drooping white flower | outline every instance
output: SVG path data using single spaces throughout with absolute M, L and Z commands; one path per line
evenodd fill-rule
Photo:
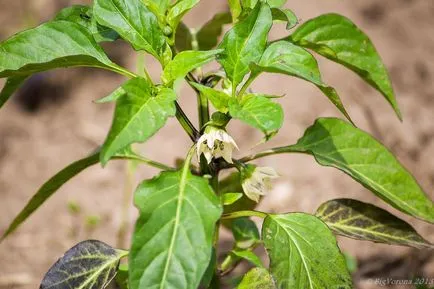
M 278 173 L 274 169 L 270 167 L 257 167 L 253 165 L 247 165 L 247 167 L 243 169 L 241 173 L 242 177 L 242 186 L 243 190 L 247 197 L 251 199 L 256 202 L 259 202 L 260 196 L 264 196 L 272 189 L 271 180 L 279 177 Z
M 213 158 L 217 159 L 221 157 L 229 163 L 233 163 L 232 158 L 232 153 L 234 148 L 238 149 L 238 147 L 234 140 L 225 130 L 217 128 L 212 126 L 208 126 L 205 130 L 205 133 L 201 136 L 197 142 L 196 146 L 196 150 L 198 159 L 200 159 L 200 155 L 203 153 L 208 163 L 210 163 Z

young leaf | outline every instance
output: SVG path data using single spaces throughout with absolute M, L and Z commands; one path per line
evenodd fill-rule
M 95 0 L 93 13 L 98 23 L 114 30 L 124 39 L 131 43 L 135 50 L 144 50 L 157 58 L 161 62 L 163 62 L 163 54 L 166 47 L 166 42 L 165 37 L 159 25 L 156 17 L 141 0 Z
M 35 28 L 18 33 L 0 44 L 0 49 L 2 52 L 0 55 L 0 77 L 20 76 L 21 77 L 38 72 L 61 67 L 82 66 L 98 67 L 119 72 L 122 69 L 110 61 L 102 49 L 95 41 L 91 34 L 82 26 L 78 24 L 66 21 L 55 21 L 43 24 Z
M 160 22 L 160 23 L 164 23 L 166 13 L 171 3 L 171 0 L 142 0 L 146 5 L 149 9 L 151 11 L 157 16 Z
M 350 120 L 350 118 L 343 105 L 338 95 L 334 89 L 323 83 L 317 62 L 313 56 L 309 52 L 302 48 L 285 41 L 280 41 L 271 44 L 265 51 L 260 60 L 257 64 L 251 63 L 252 73 L 256 76 L 262 72 L 280 73 L 300 78 L 310 82 L 317 86 L 341 112 Z
M 99 153 L 95 153 L 87 157 L 77 161 L 69 165 L 51 178 L 40 188 L 27 204 L 24 208 L 15 218 L 8 228 L 3 234 L 0 241 L 4 240 L 7 236 L 13 232 L 34 212 L 49 198 L 64 184 L 77 175 L 82 171 L 87 168 L 97 163 L 99 159 Z
M 299 27 L 288 39 L 298 45 L 311 49 L 329 59 L 345 66 L 355 72 L 376 89 L 382 93 L 387 100 L 392 106 L 400 119 L 401 117 L 400 111 L 396 101 L 391 83 L 386 69 L 374 46 L 370 40 L 357 26 L 344 16 L 333 14 L 326 14 L 310 20 Z
M 245 96 L 242 101 L 234 98 L 230 99 L 229 106 L 229 110 L 230 114 L 233 118 L 238 119 L 252 126 L 261 130 L 265 134 L 265 138 L 268 140 L 276 134 L 283 124 L 284 115 L 283 110 L 280 104 L 274 102 L 268 98 L 260 96 L 251 95 L 247 97 Z
M 192 175 L 187 167 L 177 172 L 164 172 L 154 179 L 145 181 L 140 185 L 135 194 L 135 203 L 139 210 L 140 216 L 135 229 L 129 261 L 130 265 L 130 283 L 131 289 L 148 288 L 197 288 L 211 258 L 213 236 L 215 225 L 221 214 L 222 210 L 219 200 L 210 187 L 206 179 Z
M 55 16 L 55 20 L 63 20 L 73 22 L 83 26 L 93 35 L 94 39 L 98 42 L 110 41 L 114 41 L 119 38 L 119 34 L 115 31 L 109 28 L 101 26 L 97 22 L 95 18 L 92 14 L 92 10 L 89 6 L 81 5 L 72 5 L 74 6 L 67 7 L 63 9 Z
M 144 142 L 156 133 L 166 122 L 168 118 L 175 115 L 176 110 L 175 106 L 176 94 L 172 89 L 166 88 L 162 88 L 154 97 L 153 92 L 153 88 L 149 82 L 142 78 L 135 78 L 122 85 L 125 94 L 117 99 L 116 107 L 112 126 L 102 148 L 100 158 L 103 165 L 120 150 L 133 143 L 138 142 Z
M 243 249 L 247 249 L 252 247 L 260 241 L 260 235 L 258 229 L 256 225 L 253 221 L 248 218 L 238 218 L 233 221 L 231 225 L 233 235 L 236 243 L 236 247 Z
M 395 245 L 400 245 L 409 246 L 421 249 L 434 248 L 434 246 L 422 238 L 409 224 L 386 211 L 373 205 L 350 199 L 337 199 L 326 202 L 317 209 L 316 215 L 321 219 L 336 233 L 350 238 L 390 244 Z
M 58 260 L 49 270 L 44 277 L 39 289 L 60 289 L 69 288 L 92 289 L 96 288 L 103 289 L 107 287 L 116 274 L 118 265 L 121 258 L 127 256 L 128 252 L 120 250 L 114 249 L 108 245 L 102 242 L 94 240 L 89 240 L 78 244 L 66 252 L 63 257 Z
M 167 22 L 174 32 L 177 28 L 179 23 L 185 14 L 191 10 L 194 6 L 198 4 L 200 0 L 179 0 L 170 8 L 168 13 L 167 16 Z
M 269 270 L 267 270 L 263 268 L 253 268 L 244 276 L 241 282 L 238 286 L 237 289 L 274 289 L 276 288 L 272 277 L 268 271 Z
M 287 289 L 314 289 L 335 288 L 348 289 L 352 288 L 352 282 L 351 277 L 347 269 L 344 256 L 341 253 L 337 245 L 336 240 L 332 233 L 323 222 L 314 216 L 302 213 L 293 213 L 282 215 L 269 215 L 264 221 L 262 229 L 262 238 L 270 259 L 270 267 L 271 273 L 275 279 L 278 288 Z
M 231 13 L 232 17 L 232 21 L 235 23 L 240 15 L 241 15 L 242 9 L 241 3 L 240 0 L 228 0 L 229 6 Z
M 278 8 L 282 6 L 286 3 L 287 0 L 266 0 L 265 2 L 272 8 Z M 242 4 L 243 7 L 252 9 L 256 6 L 259 1 L 260 0 L 241 0 Z
M 25 81 L 28 77 L 29 76 L 24 75 L 22 76 L 15 76 L 7 78 L 6 82 L 3 88 L 0 93 L 0 108 L 3 106 L 12 95 Z
M 222 201 L 223 205 L 228 206 L 226 205 L 231 205 L 237 201 L 241 198 L 242 198 L 243 194 L 241 193 L 226 193 L 222 195 Z
M 217 110 L 223 113 L 227 113 L 228 111 L 229 101 L 231 97 L 224 92 L 215 89 L 207 86 L 202 85 L 197 83 L 191 82 L 191 84 L 203 94 L 212 104 Z
M 214 48 L 218 43 L 218 39 L 222 33 L 223 25 L 231 23 L 231 14 L 227 12 L 221 12 L 223 13 L 218 13 L 209 21 L 203 26 L 199 30 L 196 35 L 196 39 L 198 43 L 198 50 L 209 50 Z
M 209 51 L 184 51 L 176 55 L 173 60 L 168 63 L 163 72 L 162 77 L 163 82 L 168 83 L 172 83 L 176 80 L 185 77 L 189 72 L 206 64 L 214 60 L 217 54 L 222 52 L 222 50 L 213 50 Z
M 272 18 L 270 9 L 268 5 L 264 3 L 258 3 L 254 10 L 244 19 L 236 24 L 233 28 L 226 33 L 219 47 L 219 48 L 224 49 L 224 53 L 220 56 L 218 60 L 225 70 L 228 77 L 232 82 L 234 91 L 238 85 L 249 71 L 249 63 L 259 61 L 266 45 L 268 33 L 272 25 Z
M 280 21 L 285 22 L 287 23 L 286 28 L 288 30 L 292 29 L 294 27 L 298 24 L 298 19 L 296 15 L 291 10 L 282 8 L 273 8 L 271 9 L 273 21 Z
M 415 179 L 398 161 L 391 152 L 367 133 L 342 120 L 334 118 L 320 118 L 311 127 L 307 129 L 303 137 L 294 145 L 277 149 L 281 152 L 298 152 L 312 154 L 318 163 L 325 166 L 332 166 L 346 173 L 392 206 L 408 214 L 434 224 L 434 204 L 425 194 Z
M 193 50 L 193 45 L 192 47 L 193 41 L 193 37 L 192 33 L 189 28 L 185 23 L 181 22 L 180 22 L 177 28 L 177 30 L 175 36 L 175 43 L 176 49 L 180 52 L 187 50 Z
M 264 267 L 260 258 L 253 252 L 249 250 L 244 250 L 236 249 L 231 251 L 231 252 L 236 258 L 240 258 L 237 260 L 243 259 L 249 262 L 255 266 L 258 267 Z

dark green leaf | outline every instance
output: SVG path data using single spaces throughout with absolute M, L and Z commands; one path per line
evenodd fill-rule
M 236 247 L 243 249 L 250 248 L 256 244 L 260 241 L 260 237 L 258 229 L 256 225 L 253 221 L 248 218 L 239 218 L 232 221 L 232 232 L 236 243 Z
M 116 275 L 116 283 L 119 287 L 121 289 L 129 289 L 128 280 L 129 276 L 128 269 L 128 265 L 126 264 L 120 264 L 118 268 L 118 271 Z
M 229 95 L 222 91 L 217 90 L 213 88 L 196 83 L 192 82 L 190 83 L 203 94 L 212 104 L 217 110 L 223 113 L 227 113 L 228 111 L 229 101 L 231 97 Z
M 144 50 L 151 54 L 164 63 L 163 56 L 166 47 L 166 42 L 164 34 L 160 28 L 156 17 L 141 0 L 95 0 L 93 13 L 99 24 L 114 30 L 124 39 L 131 43 L 135 50 Z
M 241 193 L 226 193 L 222 195 L 222 202 L 224 206 L 230 205 L 234 203 L 240 199 L 244 195 Z
M 20 86 L 24 83 L 27 78 L 28 77 L 24 75 L 22 76 L 15 76 L 7 78 L 6 82 L 3 88 L 0 93 L 0 109 L 7 101 Z
M 246 250 L 236 249 L 231 251 L 231 254 L 235 255 L 238 258 L 243 259 L 249 262 L 257 267 L 264 267 L 261 260 L 260 259 L 255 253 L 249 250 Z
M 386 211 L 373 205 L 350 199 L 336 199 L 322 204 L 318 209 L 316 215 L 320 218 L 336 233 L 350 238 L 397 245 L 412 246 L 420 249 L 427 248 L 434 248 L 434 246 L 422 238 L 409 224 Z
M 219 48 L 224 49 L 224 52 L 218 60 L 225 70 L 228 77 L 232 82 L 234 91 L 238 85 L 249 71 L 249 64 L 252 62 L 258 62 L 260 59 L 266 45 L 268 33 L 272 25 L 272 17 L 270 9 L 268 5 L 263 3 L 258 3 L 254 10 L 244 19 L 236 24 L 233 28 L 226 33 Z
M 253 268 L 244 276 L 241 282 L 238 286 L 237 289 L 274 289 L 276 288 L 272 277 L 268 271 L 269 270 L 267 270 L 263 268 Z
M 154 179 L 143 182 L 136 191 L 135 198 L 135 203 L 140 212 L 140 217 L 136 225 L 130 255 L 130 283 L 131 289 L 148 288 L 172 288 L 183 289 L 197 288 L 211 258 L 213 236 L 216 222 L 219 218 L 222 211 L 219 199 L 213 192 L 206 179 L 192 175 L 186 166 L 180 172 L 164 172 Z
M 434 204 L 425 194 L 415 179 L 398 161 L 391 152 L 367 133 L 339 119 L 333 118 L 320 118 L 307 130 L 302 138 L 294 145 L 277 149 L 282 152 L 299 152 L 312 154 L 320 165 L 335 167 L 344 172 L 363 185 L 392 206 L 408 214 L 434 224 Z
M 93 17 L 91 8 L 89 6 L 81 5 L 74 5 L 63 9 L 56 15 L 55 20 L 63 20 L 73 22 L 81 25 L 85 27 L 92 34 L 94 38 L 97 42 L 112 41 L 116 40 L 120 37 L 117 32 L 109 28 L 99 25 L 94 17 Z
M 296 15 L 291 10 L 282 8 L 272 8 L 271 13 L 272 11 L 272 16 L 274 21 L 282 21 L 287 23 L 286 28 L 288 30 L 294 27 L 298 24 L 298 19 Z
M 299 27 L 288 39 L 298 45 L 311 49 L 329 59 L 345 66 L 355 72 L 371 85 L 383 94 L 387 100 L 392 106 L 401 119 L 401 115 L 394 94 L 387 71 L 381 59 L 369 38 L 354 24 L 350 20 L 343 16 L 335 14 L 326 14 L 310 20 Z
M 209 288 L 210 285 L 214 276 L 214 274 L 216 271 L 217 262 L 216 257 L 216 251 L 214 247 L 212 249 L 211 258 L 209 262 L 208 266 L 204 273 L 200 282 L 201 286 L 202 286 L 205 288 Z
M 333 288 L 348 289 L 352 288 L 352 282 L 351 277 L 346 267 L 345 260 L 338 247 L 335 238 L 332 233 L 322 221 L 311 215 L 300 213 L 292 213 L 283 215 L 269 215 L 264 221 L 262 229 L 262 237 L 266 249 L 270 258 L 270 270 L 277 283 L 277 287 L 283 289 L 316 289 Z
M 142 78 L 135 78 L 130 80 L 121 87 L 126 93 L 117 99 L 116 107 L 112 126 L 103 146 L 101 152 L 101 162 L 103 165 L 120 150 L 133 143 L 138 142 L 144 142 L 156 133 L 166 122 L 168 118 L 175 115 L 176 110 L 175 106 L 176 94 L 172 89 L 167 88 L 163 88 L 155 95 L 153 95 L 153 88 L 149 82 Z
M 184 78 L 189 72 L 206 64 L 214 60 L 217 54 L 222 52 L 222 50 L 213 50 L 209 51 L 184 51 L 176 55 L 173 60 L 168 63 L 163 72 L 162 77 L 163 82 L 168 83 L 172 83 L 177 79 Z
M 231 14 L 227 12 L 223 12 L 217 14 L 209 21 L 203 26 L 199 30 L 196 35 L 196 39 L 198 43 L 198 50 L 209 50 L 214 48 L 218 44 L 218 40 L 222 33 L 223 25 L 231 23 Z
M 94 240 L 89 240 L 78 244 L 66 252 L 63 257 L 58 260 L 49 270 L 44 277 L 39 289 L 62 289 L 69 288 L 92 289 L 103 289 L 107 287 L 116 274 L 118 265 L 121 258 L 127 256 L 128 252 L 120 250 L 114 249 L 108 245 L 102 242 Z
M 249 96 L 244 96 L 240 103 L 239 99 L 232 98 L 229 103 L 229 110 L 230 114 L 233 118 L 238 119 L 252 126 L 261 130 L 265 135 L 267 140 L 274 136 L 283 125 L 284 115 L 283 110 L 280 104 L 274 102 L 268 98 L 260 96 L 251 95 Z
M 78 24 L 66 21 L 56 21 L 43 24 L 35 28 L 18 33 L 0 44 L 0 49 L 2 52 L 0 55 L 0 77 L 18 76 L 22 77 L 30 74 L 55 68 L 75 66 L 85 66 L 98 67 L 119 72 L 122 69 L 110 61 L 102 49 L 95 41 L 91 34 L 82 26 Z
M 300 78 L 310 82 L 316 85 L 329 99 L 349 120 L 350 118 L 343 105 L 336 91 L 332 88 L 323 83 L 317 62 L 313 56 L 309 52 L 302 48 L 285 41 L 280 41 L 272 44 L 266 49 L 259 62 L 251 65 L 253 73 L 257 75 L 262 72 L 280 73 Z
M 175 44 L 178 51 L 193 50 L 193 46 L 192 45 L 193 41 L 193 37 L 189 27 L 184 23 L 182 22 L 178 25 L 175 37 Z
M 71 164 L 59 172 L 47 181 L 36 193 L 27 204 L 23 210 L 18 214 L 8 228 L 3 234 L 1 240 L 5 239 L 6 237 L 14 231 L 34 212 L 50 197 L 64 184 L 85 169 L 97 163 L 99 159 L 99 153 L 95 153 L 90 156 L 77 161 Z
M 194 6 L 198 4 L 200 0 L 179 0 L 170 8 L 168 13 L 167 16 L 167 22 L 171 28 L 175 31 L 176 31 L 178 25 L 185 14 L 191 10 Z

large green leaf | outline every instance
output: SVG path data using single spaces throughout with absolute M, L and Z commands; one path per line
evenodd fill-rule
M 217 110 L 223 113 L 227 113 L 228 111 L 230 96 L 224 92 L 215 89 L 207 86 L 192 82 L 191 81 L 191 85 L 192 85 L 197 89 L 208 99 Z
M 244 276 L 241 282 L 238 286 L 237 289 L 272 289 L 276 288 L 272 277 L 270 273 L 266 269 L 262 268 L 253 268 Z
M 173 60 L 168 63 L 163 72 L 162 77 L 163 82 L 168 83 L 172 83 L 176 80 L 180 78 L 184 78 L 189 72 L 206 64 L 214 60 L 217 54 L 222 52 L 222 50 L 212 50 L 210 51 L 184 51 L 176 55 Z
M 153 14 L 141 0 L 95 0 L 93 13 L 98 23 L 114 30 L 124 39 L 131 43 L 135 50 L 144 50 L 151 54 L 163 63 L 163 54 L 166 47 L 166 42 L 165 37 L 158 23 L 157 17 Z
M 73 22 L 81 25 L 87 28 L 97 42 L 113 41 L 119 38 L 118 33 L 110 28 L 104 27 L 98 24 L 95 18 L 92 14 L 92 10 L 89 6 L 81 5 L 72 5 L 74 6 L 67 7 L 63 9 L 55 16 L 55 20 L 63 20 Z
M 401 117 L 398 105 L 396 101 L 391 83 L 386 69 L 374 46 L 370 40 L 357 26 L 344 16 L 333 14 L 326 14 L 310 20 L 301 25 L 288 39 L 298 45 L 311 49 L 329 59 L 345 66 L 355 72 L 371 85 L 382 93 L 394 109 L 399 117 Z
M 199 50 L 209 50 L 213 48 L 218 44 L 218 40 L 223 30 L 223 25 L 231 23 L 231 14 L 227 12 L 221 12 L 223 13 L 218 13 L 209 21 L 203 26 L 200 29 L 196 34 L 196 38 L 198 45 Z
M 80 66 L 85 66 L 98 67 L 119 72 L 122 69 L 110 61 L 102 49 L 95 41 L 92 35 L 88 32 L 86 28 L 78 24 L 67 21 L 56 21 L 43 24 L 35 28 L 18 33 L 0 44 L 0 77 L 18 76 L 23 77 L 33 73 L 61 67 Z
M 24 75 L 22 76 L 15 76 L 7 78 L 6 82 L 0 93 L 0 108 L 3 106 L 16 90 L 24 83 L 28 76 Z
M 188 12 L 196 5 L 201 1 L 199 0 L 179 0 L 170 8 L 166 18 L 169 25 L 173 30 L 174 31 L 176 31 L 177 27 L 184 15 Z
M 337 245 L 336 240 L 332 233 L 323 222 L 314 216 L 301 213 L 293 213 L 282 215 L 269 215 L 264 221 L 262 229 L 262 238 L 270 259 L 270 270 L 275 279 L 277 284 L 277 288 L 286 289 L 316 289 L 333 288 L 348 289 L 352 288 L 352 282 L 351 277 L 346 267 L 345 258 L 341 253 Z
M 161 88 L 159 92 L 155 95 L 151 84 L 146 80 L 142 78 L 133 78 L 121 86 L 125 93 L 117 99 L 113 122 L 112 126 L 102 148 L 100 158 L 103 165 L 113 156 L 119 151 L 130 144 L 137 142 L 144 142 L 156 133 L 166 122 L 168 118 L 175 115 L 176 110 L 175 106 L 176 94 L 172 89 L 166 88 Z
M 392 206 L 408 214 L 434 224 L 434 204 L 425 194 L 415 179 L 398 161 L 393 154 L 371 136 L 365 132 L 342 120 L 334 118 L 320 118 L 307 130 L 302 138 L 294 145 L 277 149 L 280 152 L 299 152 L 312 154 L 320 165 L 335 167 L 344 172 L 363 185 Z
M 213 192 L 206 179 L 191 174 L 187 165 L 179 172 L 164 172 L 154 179 L 145 181 L 139 186 L 135 194 L 135 203 L 139 210 L 140 216 L 135 229 L 130 256 L 130 283 L 131 289 L 148 288 L 175 289 L 192 289 L 197 288 L 211 258 L 213 236 L 216 222 L 220 217 L 222 210 L 219 199 Z
M 225 70 L 228 77 L 233 83 L 234 92 L 238 85 L 249 71 L 249 63 L 259 61 L 266 45 L 268 33 L 272 25 L 272 18 L 271 11 L 268 5 L 264 3 L 259 3 L 250 13 L 246 18 L 239 22 L 230 30 L 226 33 L 219 47 L 220 48 L 224 49 L 224 53 L 219 57 L 219 61 Z
M 398 245 L 410 246 L 422 249 L 425 248 L 434 248 L 434 246 L 422 238 L 409 224 L 386 211 L 373 205 L 350 199 L 337 199 L 326 202 L 317 209 L 316 215 L 326 223 L 335 233 L 355 239 Z
M 240 120 L 254 127 L 259 129 L 264 133 L 267 140 L 274 136 L 283 125 L 284 115 L 283 110 L 280 104 L 274 102 L 268 98 L 262 96 L 250 95 L 245 97 L 240 101 L 235 98 L 230 99 L 229 106 L 229 112 L 232 117 Z
M 121 258 L 127 256 L 128 252 L 120 250 L 114 249 L 108 245 L 102 242 L 94 240 L 89 240 L 78 244 L 66 252 L 49 270 L 44 277 L 39 289 L 63 289 L 67 288 L 88 289 L 102 289 L 106 288 L 115 276 L 117 272 L 118 265 Z
M 338 95 L 334 89 L 323 83 L 316 59 L 306 50 L 291 43 L 284 41 L 279 41 L 272 44 L 266 49 L 259 62 L 251 65 L 253 73 L 256 76 L 262 72 L 280 73 L 300 78 L 310 82 L 316 85 L 329 99 L 349 120 L 350 118 L 343 105 Z

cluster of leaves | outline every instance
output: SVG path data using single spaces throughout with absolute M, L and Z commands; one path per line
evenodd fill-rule
M 378 207 L 350 199 L 332 200 L 321 205 L 315 214 L 299 213 L 269 214 L 252 210 L 255 204 L 242 195 L 242 184 L 257 167 L 246 164 L 258 158 L 276 154 L 301 153 L 312 155 L 319 164 L 341 170 L 396 209 L 427 222 L 434 223 L 434 206 L 413 177 L 385 147 L 368 134 L 354 126 L 336 90 L 323 82 L 316 59 L 309 51 L 313 51 L 352 70 L 383 95 L 397 113 L 401 117 L 385 67 L 369 38 L 348 19 L 336 14 L 325 14 L 299 25 L 293 12 L 283 7 L 286 0 L 229 0 L 230 12 L 219 13 L 198 30 L 191 29 L 182 22 L 183 16 L 198 4 L 198 0 L 94 0 L 93 6 L 72 6 L 61 11 L 53 20 L 15 35 L 0 44 L 0 77 L 8 79 L 0 95 L 0 106 L 34 73 L 62 67 L 84 66 L 104 69 L 127 76 L 128 80 L 111 94 L 101 99 L 97 103 L 116 102 L 112 127 L 104 143 L 95 153 L 68 166 L 45 183 L 37 192 L 4 233 L 3 239 L 15 230 L 66 182 L 85 169 L 98 163 L 104 165 L 112 159 L 135 160 L 161 169 L 163 173 L 150 180 L 144 180 L 136 190 L 134 202 L 140 214 L 135 227 L 130 251 L 117 250 L 99 241 L 85 241 L 70 250 L 48 271 L 40 288 L 105 288 L 114 277 L 122 288 L 218 288 L 225 276 L 243 260 L 247 260 L 255 267 L 236 284 L 237 288 L 352 288 L 352 282 L 344 258 L 337 245 L 335 234 L 357 239 L 420 248 L 433 248 L 409 224 Z M 241 121 L 263 132 L 268 142 L 283 125 L 284 111 L 275 96 L 251 92 L 250 85 L 261 73 L 278 73 L 303 79 L 315 85 L 349 121 L 333 118 L 319 118 L 305 133 L 296 144 L 277 148 L 229 162 L 219 158 L 208 162 L 202 155 L 198 169 L 191 164 L 198 139 L 211 127 L 223 131 L 231 119 Z M 132 151 L 131 144 L 146 141 L 161 129 L 169 117 L 175 117 L 194 143 L 179 170 L 148 159 Z M 162 66 L 161 81 L 156 85 L 145 70 L 137 74 L 112 62 L 98 43 L 119 40 L 129 42 L 134 49 L 148 53 L 157 59 Z M 173 83 L 184 78 L 198 96 L 199 127 L 194 126 L 177 102 L 178 96 Z M 235 239 L 233 248 L 220 265 L 217 261 L 219 227 L 221 223 L 231 228 Z M 273 25 L 286 24 L 289 36 L 270 42 L 267 37 Z M 252 250 L 263 245 L 269 254 L 270 266 L 267 270 Z M 240 171 L 226 179 L 218 180 L 219 171 L 235 167 Z M 220 69 L 203 73 L 202 66 L 215 60 L 221 65 Z M 252 220 L 251 215 L 263 218 L 261 234 Z M 233 24 L 219 44 L 224 24 Z M 119 265 L 120 259 L 127 256 L 129 265 Z M 210 102 L 215 112 L 210 117 Z

